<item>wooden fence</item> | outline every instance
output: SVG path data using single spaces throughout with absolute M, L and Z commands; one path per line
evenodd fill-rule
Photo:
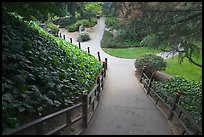
M 90 92 L 84 91 L 81 95 L 81 102 L 72 106 L 56 112 L 35 120 L 23 125 L 13 129 L 8 132 L 5 132 L 1 134 L 3 135 L 65 135 L 72 134 L 77 135 L 81 133 L 87 126 L 87 125 L 91 119 L 100 101 L 101 91 L 103 90 L 104 80 L 106 76 L 107 64 L 107 58 L 105 58 L 105 60 L 102 64 L 101 68 L 102 68 L 95 82 L 95 84 Z M 98 52 L 99 61 L 101 61 L 99 53 Z M 72 42 L 72 40 L 70 37 L 70 41 Z
M 154 80 L 153 81 L 154 72 L 151 77 L 150 79 L 145 73 L 145 67 L 144 67 L 141 74 L 139 81 L 143 84 L 143 86 L 147 94 L 151 96 L 151 97 L 163 113 L 166 117 L 168 120 L 172 121 L 172 122 L 177 129 L 178 134 L 185 135 L 202 135 L 202 128 L 198 125 L 196 123 L 192 117 L 178 104 L 181 94 L 179 91 L 176 91 L 175 99 L 174 99 L 161 90 L 159 91 L 155 90 L 152 85 Z

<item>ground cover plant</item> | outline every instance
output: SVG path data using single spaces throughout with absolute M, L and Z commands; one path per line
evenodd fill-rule
M 176 77 L 172 77 L 168 82 L 164 83 L 163 83 L 156 81 L 152 84 L 156 92 L 161 95 L 160 92 L 164 92 L 169 96 L 174 99 L 175 99 L 177 90 L 178 91 L 181 92 L 181 96 L 179 102 L 179 103 L 191 116 L 195 121 L 197 123 L 200 125 L 202 125 L 202 87 L 201 83 L 195 81 L 187 80 L 186 78 L 178 76 L 174 76 Z M 184 121 L 187 122 L 189 121 Z M 170 103 L 169 105 L 171 105 Z
M 90 91 L 95 82 L 97 76 L 101 68 L 101 63 L 97 61 L 95 57 L 79 49 L 70 43 L 65 41 L 46 32 L 34 22 L 25 22 L 18 18 L 4 12 L 2 15 L 3 20 L 2 23 L 2 132 L 3 132 L 16 127 L 24 123 L 56 111 L 71 105 L 80 100 L 81 93 L 86 90 Z

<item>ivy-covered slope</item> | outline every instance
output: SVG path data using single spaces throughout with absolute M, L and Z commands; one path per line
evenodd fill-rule
M 20 19 L 8 14 L 3 13 L 2 16 L 2 86 L 2 131 L 18 126 L 18 125 L 36 118 L 66 107 L 74 103 L 78 99 L 80 98 L 80 94 L 85 90 L 89 90 L 93 85 L 100 70 L 101 63 L 96 60 L 95 57 L 79 49 L 70 43 L 46 33 L 39 26 L 34 23 L 30 23 L 24 22 Z

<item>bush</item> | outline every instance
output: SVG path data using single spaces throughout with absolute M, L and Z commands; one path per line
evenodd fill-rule
M 88 19 L 83 19 L 79 20 L 76 22 L 70 25 L 68 25 L 64 28 L 66 29 L 70 32 L 74 32 L 79 30 L 79 26 L 83 25 L 83 26 L 88 28 L 91 27 L 95 26 L 97 23 L 97 19 L 96 18 L 92 18 L 90 22 Z
M 115 38 L 111 32 L 105 30 L 104 33 L 103 37 L 101 41 L 101 47 L 104 48 L 125 48 L 125 45 L 123 44 L 124 43 Z
M 126 47 L 143 47 L 140 43 L 140 41 L 136 40 L 128 39 L 124 41 L 125 48 Z
M 117 29 L 117 27 L 121 26 L 118 24 L 120 24 L 119 20 L 115 17 L 107 17 L 105 21 L 106 27 L 108 28 L 112 28 Z
M 105 30 L 103 36 L 103 37 L 101 41 L 101 47 L 104 48 L 114 48 L 115 46 L 115 44 L 113 44 L 113 40 L 114 38 L 112 33 L 108 31 Z
M 47 22 L 45 23 L 46 27 L 47 28 L 51 29 L 51 33 L 55 35 L 56 37 L 59 30 L 58 26 L 54 24 L 51 22 Z
M 81 25 L 83 25 L 88 28 L 91 27 L 95 26 L 97 23 L 97 19 L 95 18 L 91 18 L 91 20 L 87 19 L 78 20 L 77 23 Z
M 145 72 L 150 75 L 155 71 L 165 70 L 166 66 L 166 63 L 163 58 L 154 54 L 145 54 L 136 59 L 134 64 L 136 69 L 139 71 L 142 71 L 143 66 L 146 66 Z
M 53 22 L 55 25 L 59 25 L 60 28 L 64 28 L 69 25 L 72 24 L 74 24 L 77 20 L 77 18 L 73 18 L 68 17 L 64 18 L 59 18 L 53 21 Z
M 84 26 L 88 28 L 95 26 L 97 23 L 97 19 L 95 18 L 91 18 L 91 21 L 89 21 L 89 20 L 84 23 Z
M 90 37 L 88 33 L 86 32 L 81 32 L 83 33 L 79 34 L 79 37 L 77 39 L 78 42 L 82 42 L 90 40 Z
M 157 92 L 160 89 L 166 93 L 170 96 L 175 99 L 176 91 L 179 90 L 182 94 L 180 98 L 179 103 L 183 108 L 191 114 L 198 124 L 201 124 L 202 120 L 202 84 L 194 81 L 190 81 L 186 79 L 183 77 L 176 76 L 176 77 L 171 78 L 169 81 L 164 84 L 163 84 L 159 82 L 155 82 L 154 87 L 156 90 Z
M 65 27 L 65 29 L 66 29 L 70 32 L 74 32 L 79 30 L 79 26 L 81 25 L 79 25 L 75 23 L 76 24 L 72 24 Z

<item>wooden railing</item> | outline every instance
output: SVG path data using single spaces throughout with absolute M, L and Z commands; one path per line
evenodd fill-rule
M 95 82 L 95 84 L 90 92 L 84 91 L 81 96 L 81 102 L 72 106 L 56 112 L 35 120 L 6 132 L 2 133 L 2 135 L 64 135 L 73 134 L 77 135 L 79 134 L 86 128 L 96 109 L 100 100 L 101 92 L 103 90 L 104 80 L 106 76 L 107 64 L 107 59 L 106 57 L 104 62 L 101 62 L 102 64 L 101 70 Z M 100 59 L 100 55 L 98 52 L 99 61 L 101 61 Z M 72 40 L 70 37 L 70 41 L 72 42 Z M 77 125 L 73 125 L 76 124 L 77 122 Z
M 178 91 L 176 91 L 175 99 L 174 99 L 161 90 L 159 91 L 154 89 L 152 85 L 154 80 L 153 81 L 153 77 L 155 74 L 154 72 L 151 77 L 150 79 L 144 72 L 145 68 L 146 67 L 144 67 L 141 74 L 139 81 L 143 84 L 143 86 L 147 94 L 151 96 L 151 97 L 158 106 L 159 101 L 160 103 L 160 110 L 165 114 L 166 118 L 174 123 L 178 129 L 177 129 L 179 133 L 177 134 L 188 135 L 202 135 L 202 127 L 199 126 L 194 120 L 178 103 L 181 96 L 181 93 Z

